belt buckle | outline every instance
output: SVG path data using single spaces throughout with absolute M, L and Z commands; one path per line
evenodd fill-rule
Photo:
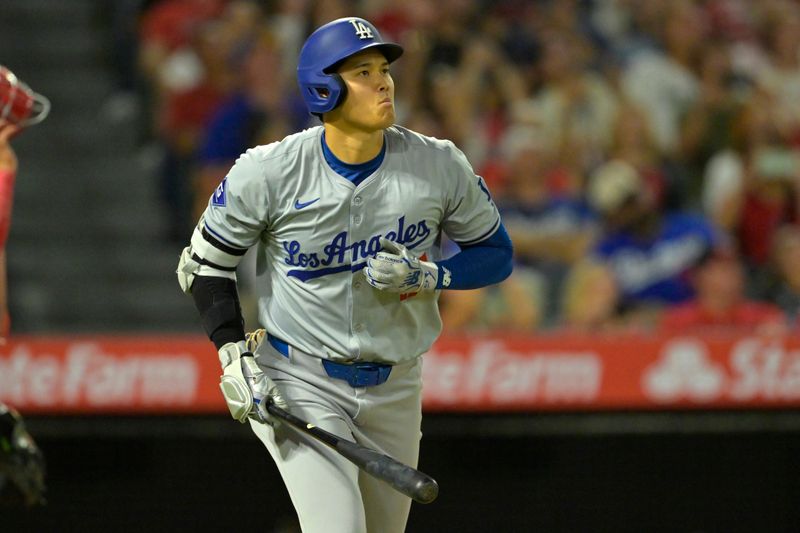
M 347 384 L 353 387 L 369 387 L 370 380 L 366 378 L 373 377 L 365 373 L 370 370 L 363 365 L 358 363 L 347 365 Z
M 377 380 L 377 369 L 374 364 L 361 362 L 363 363 L 355 363 L 349 366 L 349 370 L 348 383 L 353 387 L 372 386 L 376 384 Z

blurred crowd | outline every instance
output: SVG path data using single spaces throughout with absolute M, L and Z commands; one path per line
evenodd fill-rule
M 135 95 L 143 144 L 156 143 L 160 155 L 159 174 L 172 238 L 183 244 L 214 189 L 241 152 L 318 123 L 304 108 L 295 81 L 296 59 L 305 37 L 318 25 L 349 14 L 368 18 L 387 38 L 405 46 L 404 58 L 392 65 L 399 125 L 456 143 L 488 183 L 515 246 L 516 271 L 505 284 L 476 291 L 444 291 L 440 304 L 447 332 L 494 330 L 581 332 L 723 330 L 776 333 L 800 327 L 800 126 L 800 2 L 791 0 L 365 0 L 128 0 L 116 3 L 115 21 L 136 21 L 114 47 L 122 95 Z

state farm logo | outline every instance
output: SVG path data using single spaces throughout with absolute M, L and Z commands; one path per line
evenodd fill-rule
M 447 405 L 487 404 L 508 405 L 535 402 L 550 404 L 590 403 L 598 397 L 602 380 L 603 365 L 601 359 L 592 351 L 576 351 L 536 350 L 528 352 L 519 352 L 508 348 L 503 342 L 490 341 L 471 344 L 464 352 L 429 351 L 424 357 L 423 374 L 425 401 Z
M 641 384 L 644 393 L 654 401 L 665 403 L 686 400 L 697 403 L 717 401 L 727 401 L 733 404 L 746 401 L 783 402 L 800 400 L 800 350 L 786 348 L 781 341 L 752 338 L 742 339 L 723 351 L 711 352 L 707 344 L 697 338 L 675 339 L 666 344 L 658 361 L 643 372 Z
M 684 399 L 688 399 L 699 402 L 705 402 L 713 400 L 720 396 L 724 386 L 725 378 L 724 371 L 721 366 L 709 360 L 705 345 L 697 340 L 688 339 L 673 341 L 665 346 L 661 359 L 644 373 L 643 378 L 644 391 L 655 401 L 668 402 Z
M 108 406 L 142 406 L 187 405 L 196 399 L 199 370 L 195 361 L 189 355 L 178 353 L 119 354 L 105 352 L 101 345 L 87 342 L 69 344 L 62 354 L 37 352 L 23 345 L 16 348 L 6 357 L 0 357 L 0 398 L 16 405 L 64 407 L 79 406 L 103 407 Z

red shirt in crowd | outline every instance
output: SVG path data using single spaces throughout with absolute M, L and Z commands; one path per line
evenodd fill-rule
M 733 329 L 745 332 L 751 332 L 765 325 L 776 325 L 784 323 L 785 318 L 780 308 L 772 304 L 750 301 L 743 301 L 722 314 L 711 312 L 696 300 L 665 310 L 661 320 L 661 328 L 669 332 L 694 331 L 706 329 L 715 330 L 728 330 Z
M 143 42 L 159 42 L 169 50 L 174 50 L 190 42 L 194 32 L 200 24 L 218 17 L 225 7 L 226 0 L 168 0 L 156 4 L 148 9 L 142 18 L 140 29 L 140 35 Z
M 798 219 L 791 201 L 763 199 L 753 194 L 747 193 L 742 210 L 742 217 L 739 227 L 739 238 L 743 254 L 753 263 L 757 265 L 763 265 L 768 262 L 774 234 L 778 227 L 785 223 L 795 223 Z

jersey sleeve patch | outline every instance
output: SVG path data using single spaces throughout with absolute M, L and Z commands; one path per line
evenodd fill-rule
M 222 207 L 226 206 L 227 201 L 226 198 L 226 191 L 227 175 L 219 185 L 214 192 L 212 198 L 211 202 L 213 206 Z

